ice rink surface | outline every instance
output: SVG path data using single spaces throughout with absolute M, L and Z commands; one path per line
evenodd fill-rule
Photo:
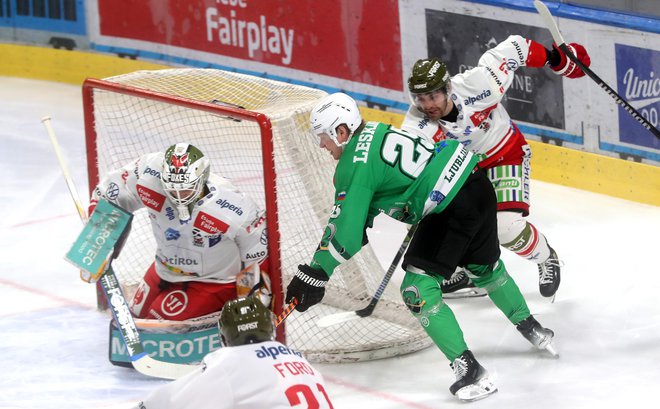
M 660 375 L 660 277 L 659 257 L 660 208 L 533 180 L 531 221 L 543 232 L 565 263 L 556 303 L 552 304 L 538 294 L 537 266 L 503 251 L 503 258 L 541 324 L 555 330 L 560 359 L 533 349 L 487 298 L 448 301 L 461 324 L 471 351 L 496 379 L 499 392 L 485 400 L 469 404 L 474 408 L 645 408 L 657 405 L 655 389 Z M 87 203 L 85 150 L 80 87 L 14 78 L 0 77 L 0 146 L 1 154 L 0 225 L 0 348 L 2 363 L 0 379 L 0 408 L 127 408 L 166 381 L 149 378 L 128 369 L 111 366 L 107 358 L 108 315 L 97 311 L 94 287 L 79 280 L 77 271 L 62 258 L 82 228 L 53 151 L 40 119 L 49 114 L 82 199 Z M 447 391 L 454 377 L 444 356 L 434 347 L 406 356 L 367 363 L 314 365 L 326 376 L 328 392 L 336 408 L 447 408 L 464 406 Z M 372 245 L 387 266 L 403 238 L 403 226 L 379 217 L 370 234 Z M 657 180 L 648 188 L 658 188 Z

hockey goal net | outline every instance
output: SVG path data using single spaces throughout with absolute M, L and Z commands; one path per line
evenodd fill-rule
M 88 79 L 83 86 L 83 93 L 90 192 L 106 172 L 129 163 L 144 153 L 160 151 L 177 142 L 191 142 L 210 158 L 212 171 L 227 178 L 266 209 L 268 228 L 274 303 L 273 308 L 276 313 L 282 310 L 285 288 L 300 263 L 308 262 L 320 239 L 334 201 L 332 183 L 335 161 L 318 146 L 309 133 L 309 112 L 318 99 L 326 95 L 323 91 L 236 73 L 210 69 L 167 69 L 154 71 L 141 71 L 100 80 Z M 337 269 L 329 282 L 323 303 L 302 314 L 294 312 L 279 330 L 278 337 L 313 361 L 326 362 L 368 360 L 409 353 L 428 346 L 430 341 L 416 320 L 410 315 L 394 285 L 386 289 L 372 316 L 325 328 L 318 327 L 315 322 L 324 315 L 364 308 L 377 288 L 385 272 L 368 244 L 352 259 Z M 155 244 L 146 212 L 136 211 L 130 236 L 114 266 L 123 288 L 129 295 L 154 259 Z

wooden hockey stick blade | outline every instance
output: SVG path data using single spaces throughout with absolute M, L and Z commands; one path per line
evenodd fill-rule
M 559 49 L 588 76 L 609 95 L 614 99 L 617 104 L 623 108 L 627 112 L 645 128 L 658 138 L 660 138 L 660 131 L 637 111 L 634 107 L 623 98 L 588 67 L 583 64 L 572 52 L 566 44 L 552 15 L 547 7 L 539 0 L 535 0 L 534 5 L 545 23 Z

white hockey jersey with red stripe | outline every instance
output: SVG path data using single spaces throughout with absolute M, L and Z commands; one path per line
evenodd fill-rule
M 92 194 L 92 205 L 102 197 L 132 213 L 144 207 L 148 214 L 157 248 L 144 250 L 155 252 L 156 271 L 162 279 L 171 282 L 196 281 L 214 283 L 229 283 L 236 280 L 236 276 L 244 267 L 264 260 L 267 255 L 267 236 L 264 212 L 248 197 L 231 184 L 227 179 L 211 174 L 207 186 L 209 193 L 193 206 L 190 219 L 186 222 L 180 221 L 175 206 L 167 197 L 160 182 L 160 174 L 164 153 L 149 153 L 120 169 L 107 173 Z
M 437 142 L 444 139 L 457 139 L 473 152 L 484 154 L 488 157 L 499 155 L 514 133 L 509 115 L 500 102 L 513 81 L 515 69 L 526 65 L 529 51 L 529 41 L 519 35 L 512 35 L 492 49 L 483 54 L 476 67 L 451 77 L 451 90 L 449 95 L 458 110 L 458 117 L 455 123 L 442 120 L 431 121 L 419 110 L 414 106 L 410 106 L 401 128 L 414 134 L 421 135 L 430 141 Z
M 326 391 L 322 375 L 301 355 L 278 342 L 273 341 L 260 343 L 221 348 L 207 355 L 202 362 L 204 370 L 200 369 L 162 387 L 154 392 L 136 407 L 136 409 L 266 409 L 306 408 L 332 409 L 333 407 Z

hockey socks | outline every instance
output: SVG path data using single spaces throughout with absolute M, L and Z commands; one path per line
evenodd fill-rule
M 530 311 L 523 296 L 514 280 L 508 274 L 502 261 L 498 260 L 494 266 L 490 265 L 469 265 L 465 267 L 469 272 L 470 277 L 476 286 L 485 289 L 493 302 L 505 315 L 514 324 L 519 322 L 526 318 L 530 315 Z
M 405 303 L 420 323 L 429 336 L 447 358 L 451 362 L 462 354 L 467 348 L 462 331 L 451 308 L 443 302 L 439 280 L 426 274 L 407 271 L 401 286 L 401 293 Z

